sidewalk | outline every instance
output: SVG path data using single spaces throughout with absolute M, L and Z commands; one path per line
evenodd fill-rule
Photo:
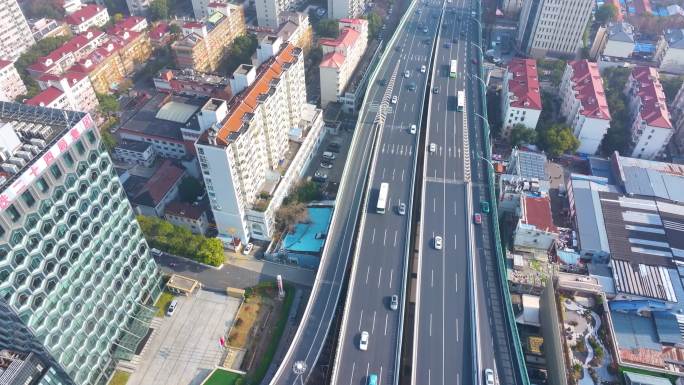
M 259 260 L 250 257 L 240 256 L 234 256 L 226 259 L 225 265 L 237 267 L 267 276 L 275 277 L 280 274 L 284 280 L 300 285 L 307 286 L 312 286 L 316 275 L 315 271 L 294 266 L 286 265 L 267 261 Z

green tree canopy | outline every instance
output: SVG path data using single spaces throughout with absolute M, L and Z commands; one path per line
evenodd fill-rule
M 49 37 L 39 41 L 20 56 L 15 63 L 16 68 L 28 90 L 26 97 L 30 98 L 36 95 L 41 91 L 36 81 L 31 77 L 26 69 L 41 57 L 48 54 L 61 46 L 70 39 L 70 36 L 60 36 L 58 37 Z
M 544 149 L 549 155 L 556 157 L 562 154 L 575 152 L 579 146 L 579 141 L 573 134 L 571 128 L 565 125 L 557 124 L 541 131 L 538 142 L 538 145 Z
M 99 104 L 99 111 L 104 114 L 113 114 L 119 111 L 120 107 L 119 103 L 116 97 L 112 95 L 106 94 L 102 94 L 98 93 L 97 96 Z
M 258 43 L 256 36 L 257 35 L 249 34 L 238 37 L 234 40 L 224 61 L 222 66 L 228 74 L 232 74 L 241 64 L 250 63 L 251 57 L 256 50 Z
M 595 14 L 596 21 L 602 24 L 615 20 L 618 14 L 618 9 L 612 4 L 607 2 L 598 8 Z
M 369 40 L 377 36 L 382 26 L 383 22 L 381 16 L 375 11 L 373 11 L 364 17 L 368 20 L 368 29 L 369 33 L 368 38 Z
M 188 203 L 193 203 L 203 192 L 203 188 L 200 182 L 196 179 L 190 176 L 185 176 L 182 180 L 179 186 L 179 196 L 181 201 Z
M 684 77 L 680 76 L 662 76 L 660 80 L 664 90 L 668 104 L 671 104 L 674 100 L 678 91 L 681 88 L 684 81 Z
M 512 147 L 518 147 L 522 145 L 530 144 L 534 144 L 537 138 L 537 134 L 536 130 L 528 128 L 524 124 L 518 123 L 513 126 L 510 132 L 509 138 Z
M 161 20 L 165 20 L 169 18 L 169 5 L 167 0 L 154 0 L 150 3 L 148 11 L 150 19 L 153 21 Z
M 177 36 L 181 34 L 182 33 L 182 29 L 179 25 L 175 24 L 170 24 L 169 27 L 169 32 L 172 34 Z
M 339 28 L 338 21 L 334 19 L 324 19 L 319 22 L 316 26 L 316 32 L 319 37 L 335 38 L 339 36 Z
M 623 90 L 629 76 L 630 70 L 627 68 L 606 68 L 602 75 L 606 97 L 611 116 L 610 126 L 602 141 L 601 148 L 604 155 L 611 155 L 614 151 L 623 152 L 629 147 L 630 130 L 630 113 L 627 108 L 628 104 L 626 96 L 623 94 Z

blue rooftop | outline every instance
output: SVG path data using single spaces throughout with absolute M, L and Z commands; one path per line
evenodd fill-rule
M 283 248 L 289 251 L 295 252 L 316 253 L 320 252 L 324 244 L 333 210 L 329 207 L 308 207 L 309 223 L 305 223 L 297 224 L 293 233 L 288 233 L 283 240 Z

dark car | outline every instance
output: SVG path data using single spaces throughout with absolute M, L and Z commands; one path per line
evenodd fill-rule
M 451 44 L 447 42 L 445 43 L 444 44 L 444 48 L 450 48 L 451 46 Z
M 439 92 L 439 88 L 437 87 L 433 87 L 432 91 L 434 94 L 438 94 Z
M 385 79 L 381 79 L 379 82 L 380 86 L 386 86 L 387 84 L 387 80 Z
M 414 83 L 410 83 L 412 84 L 409 84 L 407 88 L 408 88 L 409 91 L 415 91 L 416 89 L 416 84 Z
M 340 144 L 338 143 L 332 142 L 327 146 L 327 150 L 331 152 L 339 152 L 340 148 Z

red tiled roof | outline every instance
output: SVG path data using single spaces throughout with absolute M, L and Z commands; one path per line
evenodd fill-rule
M 165 196 L 184 174 L 184 170 L 174 165 L 171 161 L 166 159 L 159 168 L 145 184 L 143 190 L 135 199 L 138 203 L 150 206 L 155 206 L 160 203 Z
M 117 34 L 123 31 L 133 31 L 139 24 L 145 20 L 144 18 L 140 17 L 128 17 L 120 21 L 106 31 L 110 34 Z
M 190 29 L 198 29 L 203 27 L 204 25 L 204 24 L 200 22 L 190 21 L 192 22 L 187 22 L 183 24 L 183 28 Z
M 362 22 L 362 20 L 361 19 L 353 18 L 343 18 L 338 20 L 340 22 L 348 24 L 361 24 Z
M 54 63 L 60 60 L 65 56 L 69 54 L 77 51 L 88 45 L 92 41 L 104 35 L 104 32 L 91 28 L 85 33 L 77 35 L 67 42 L 47 55 L 38 59 L 38 60 L 29 66 L 28 68 L 38 71 L 44 71 L 52 67 Z M 48 59 L 52 60 L 53 64 L 47 64 Z
M 84 22 L 91 19 L 104 10 L 105 8 L 101 6 L 93 4 L 90 4 L 85 6 L 79 10 L 66 17 L 66 22 L 71 25 L 79 25 Z
M 269 89 L 271 81 L 276 78 L 279 78 L 283 71 L 282 66 L 286 63 L 292 63 L 296 60 L 293 51 L 297 48 L 288 43 L 277 55 L 263 65 L 264 70 L 260 72 L 257 78 L 251 85 L 236 96 L 236 103 L 232 105 L 228 117 L 218 131 L 217 138 L 225 144 L 230 133 L 239 131 L 243 123 L 242 121 L 245 114 L 254 112 L 258 104 L 257 100 L 260 95 L 266 93 Z
M 13 64 L 13 62 L 5 60 L 0 59 L 0 69 L 3 69 L 8 66 Z
M 330 67 L 339 68 L 343 65 L 346 58 L 345 56 L 338 52 L 334 51 L 327 54 L 323 57 L 319 66 L 322 67 Z
M 198 206 L 193 205 L 185 203 L 178 201 L 173 201 L 166 205 L 165 210 L 165 214 L 166 214 L 197 220 L 199 220 L 204 213 L 204 210 Z
M 151 29 L 149 35 L 151 39 L 158 39 L 162 37 L 168 33 L 169 31 L 169 25 L 166 23 L 161 22 Z
M 104 44 L 92 52 L 86 57 L 81 59 L 70 68 L 71 71 L 89 73 L 99 64 L 106 60 L 110 56 L 118 51 L 122 46 L 119 42 L 112 40 L 107 40 Z
M 589 62 L 586 60 L 579 60 L 575 61 L 570 61 L 568 64 L 573 70 L 572 76 L 573 88 L 576 92 L 575 96 L 580 102 L 582 107 L 580 113 L 585 116 L 599 119 L 610 120 L 611 118 L 607 102 L 602 80 L 597 63 Z
M 537 72 L 536 61 L 532 59 L 513 58 L 508 66 L 508 73 L 512 75 L 508 82 L 508 89 L 514 96 L 510 103 L 511 107 L 523 108 L 541 110 L 542 108 L 540 89 Z
M 40 93 L 34 97 L 26 101 L 25 104 L 29 105 L 38 106 L 47 106 L 62 95 L 63 93 L 61 90 L 52 86 L 47 88 Z
M 642 109 L 640 113 L 643 120 L 650 126 L 664 128 L 672 128 L 672 125 L 666 103 L 666 97 L 662 86 L 658 79 L 658 72 L 654 67 L 637 66 L 632 71 L 631 75 L 637 83 L 637 94 L 641 100 Z
M 524 223 L 535 226 L 538 230 L 542 230 L 556 233 L 558 230 L 553 222 L 550 201 L 548 197 L 541 197 L 525 196 L 522 202 L 523 215 L 521 219 Z
M 353 45 L 359 37 L 360 33 L 352 28 L 347 27 L 342 29 L 342 30 L 337 38 L 333 39 L 328 38 L 320 39 L 319 40 L 320 45 L 323 45 L 335 47 L 344 46 L 349 47 Z

